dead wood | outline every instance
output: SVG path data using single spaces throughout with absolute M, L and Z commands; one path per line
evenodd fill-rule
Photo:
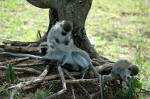
M 66 82 L 63 71 L 62 70 L 61 66 L 58 66 L 57 68 L 59 72 L 60 75 L 63 88 L 59 91 L 45 98 L 46 99 L 48 99 L 53 98 L 62 94 L 67 90 L 66 83 Z
M 23 58 L 19 58 L 6 61 L 0 63 L 0 65 L 12 64 L 13 65 L 18 63 L 29 59 L 30 58 L 27 57 Z
M 41 43 L 35 42 L 28 42 L 14 41 L 5 39 L 4 38 L 2 43 L 4 44 L 8 44 L 12 46 L 27 46 L 32 45 L 32 47 L 36 47 Z
M 101 74 L 109 74 L 111 71 L 114 65 L 114 63 L 106 63 L 106 64 L 98 66 L 95 67 L 97 71 Z
M 11 95 L 10 99 L 14 99 L 14 95 L 15 95 L 17 91 L 26 86 L 32 84 L 39 82 L 42 82 L 45 77 L 47 74 L 49 69 L 49 65 L 47 65 L 45 69 L 42 73 L 41 75 L 34 79 L 26 82 L 21 82 L 18 84 L 10 87 L 7 89 L 13 89 Z
M 74 99 L 76 99 L 75 94 L 75 93 L 73 85 L 71 85 L 72 92 L 73 98 Z
M 86 93 L 86 95 L 90 96 L 89 92 L 80 84 L 78 84 L 81 89 Z M 68 75 L 70 79 L 75 80 L 75 78 L 65 69 L 64 68 L 64 72 Z
M 35 74 L 41 74 L 41 72 L 32 68 L 25 67 L 21 68 L 17 67 L 11 67 L 16 71 L 28 73 Z M 0 70 L 5 70 L 9 67 L 6 66 L 0 66 Z
M 17 67 L 29 67 L 36 66 L 43 65 L 43 63 L 31 63 L 29 64 L 24 63 L 15 65 Z
M 14 67 L 13 65 L 13 69 L 16 71 L 27 73 L 37 74 L 41 74 L 40 76 L 35 78 L 35 79 L 25 82 L 20 82 L 19 84 L 9 87 L 9 89 L 13 89 L 12 92 L 11 97 L 14 97 L 14 96 L 17 92 L 19 90 L 23 88 L 23 91 L 28 89 L 36 87 L 35 85 L 37 85 L 43 81 L 45 81 L 51 83 L 56 83 L 60 84 L 62 81 L 62 86 L 63 86 L 62 90 L 58 91 L 58 92 L 53 94 L 53 95 L 46 97 L 49 98 L 50 98 L 58 96 L 62 94 L 67 90 L 66 85 L 66 84 L 70 84 L 72 87 L 71 86 L 73 97 L 75 98 L 76 94 L 75 96 L 74 90 L 77 90 L 72 86 L 75 84 L 77 84 L 81 90 L 82 89 L 91 99 L 96 95 L 100 93 L 98 92 L 92 94 L 88 94 L 90 93 L 79 83 L 90 84 L 96 84 L 98 83 L 98 79 L 94 78 L 91 78 L 91 75 L 94 75 L 93 72 L 90 72 L 90 78 L 88 79 L 75 79 L 74 76 L 79 76 L 79 73 L 75 72 L 73 72 L 69 73 L 68 71 L 64 70 L 64 72 L 68 75 L 64 75 L 61 69 L 62 68 L 58 68 L 59 74 L 50 74 L 50 76 L 46 76 L 48 71 L 49 66 L 48 68 L 47 66 L 42 74 L 41 73 L 41 72 L 35 69 L 29 67 L 42 65 L 42 62 L 38 63 L 40 62 L 34 61 L 29 63 L 24 63 L 24 62 L 20 64 L 20 62 L 28 60 L 30 58 L 17 58 L 19 59 L 14 59 L 9 61 L 1 62 L 0 64 L 0 70 L 5 70 L 7 67 L 3 65 L 10 64 L 17 65 Z M 110 82 L 114 80 L 119 80 L 121 79 L 117 77 L 113 77 L 108 74 L 112 74 L 111 73 L 111 71 L 115 63 L 107 60 L 102 62 L 102 61 L 97 59 L 93 59 L 92 62 L 96 68 L 97 71 L 101 74 L 107 74 L 102 77 L 104 78 L 103 83 Z M 8 51 L 20 53 L 26 53 L 39 54 L 38 51 L 38 47 L 32 47 L 28 45 L 29 46 L 16 46 L 0 45 L 0 49 L 1 49 L 4 51 Z M 69 76 L 67 77 L 71 78 L 66 80 L 63 78 Z M 58 80 L 58 78 L 61 78 L 61 80 Z M 30 87 L 25 87 L 28 86 L 29 86 L 30 84 Z M 9 44 L 12 45 L 14 44 Z M 14 98 L 10 98 L 12 99 Z
M 12 46 L 0 45 L 0 47 L 1 51 L 14 52 L 22 53 L 26 53 L 39 54 L 38 49 L 37 47 L 28 47 L 16 46 Z
M 149 95 L 150 95 L 150 90 L 142 89 L 141 89 L 139 93 L 143 93 Z

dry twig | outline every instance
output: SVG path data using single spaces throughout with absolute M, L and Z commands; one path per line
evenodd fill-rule
M 71 85 L 72 92 L 73 96 L 73 99 L 76 99 L 74 89 L 73 85 Z
M 45 69 L 42 73 L 41 75 L 34 79 L 26 82 L 21 82 L 18 84 L 10 87 L 7 89 L 13 89 L 13 91 L 12 91 L 10 99 L 13 99 L 15 94 L 16 94 L 17 91 L 26 86 L 32 84 L 42 82 L 45 77 L 47 74 L 49 69 L 49 65 L 47 65 Z
M 37 47 L 28 47 L 16 46 L 12 46 L 0 45 L 0 47 L 1 51 L 14 52 L 22 53 L 26 53 L 39 54 L 38 49 Z
M 15 64 L 19 62 L 24 61 L 29 59 L 29 57 L 24 57 L 26 58 L 19 58 L 6 61 L 0 63 L 0 65 L 13 64 Z
M 35 69 L 26 67 L 21 68 L 17 67 L 12 67 L 15 71 L 24 72 L 35 74 L 41 74 L 41 72 Z M 5 70 L 9 67 L 6 66 L 0 66 L 0 70 Z
M 47 97 L 45 98 L 48 99 L 53 98 L 57 96 L 62 94 L 67 90 L 66 83 L 64 76 L 64 74 L 62 70 L 61 66 L 57 66 L 61 79 L 62 83 L 63 89 L 59 91 L 56 93 L 54 93 L 54 94 Z
M 14 65 L 17 67 L 27 67 L 36 66 L 43 65 L 43 63 L 32 63 L 28 64 L 22 64 Z
M 39 42 L 26 42 L 18 41 L 14 41 L 6 39 L 5 40 L 4 38 L 2 43 L 6 44 L 10 44 L 12 46 L 27 46 L 31 44 L 35 46 L 38 46 L 39 44 Z
M 64 72 L 68 75 L 70 79 L 75 80 L 75 78 L 65 69 L 64 68 Z M 81 89 L 86 93 L 86 95 L 90 96 L 90 95 L 86 89 L 80 84 L 78 84 Z

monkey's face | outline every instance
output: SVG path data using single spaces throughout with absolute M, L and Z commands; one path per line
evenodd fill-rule
M 65 36 L 70 33 L 63 31 L 62 32 L 61 34 L 64 36 Z

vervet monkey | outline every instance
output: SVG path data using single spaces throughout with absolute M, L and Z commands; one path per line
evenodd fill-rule
M 53 43 L 56 44 L 56 43 L 59 44 L 69 45 L 73 45 L 72 34 L 73 26 L 71 22 L 70 21 L 66 21 L 65 20 L 58 22 L 53 26 L 52 27 L 49 32 L 47 38 L 47 44 L 52 44 L 48 46 L 54 46 Z
M 50 47 L 54 47 L 58 44 L 62 44 L 72 46 L 70 45 L 74 45 L 73 39 L 72 38 L 72 34 L 73 26 L 71 22 L 63 20 L 63 21 L 58 22 L 53 26 L 52 27 L 49 32 L 47 38 L 47 43 L 45 42 L 40 44 L 39 49 L 41 54 L 42 53 L 44 55 L 45 55 L 47 50 L 48 46 Z
M 127 86 L 130 86 L 129 81 L 130 78 L 132 78 L 130 77 L 135 75 L 138 74 L 139 70 L 137 66 L 135 65 L 134 65 L 127 60 L 120 60 L 118 61 L 114 64 L 114 65 L 112 69 L 111 76 L 113 77 L 117 77 L 115 76 L 121 77 L 122 80 L 126 82 Z
M 70 64 L 70 67 L 74 70 L 80 72 L 81 76 L 83 76 L 83 75 L 89 67 L 92 71 L 93 71 L 96 77 L 98 77 L 100 83 L 101 93 L 101 99 L 103 99 L 103 88 L 102 84 L 103 84 L 101 75 L 97 72 L 95 68 L 92 64 L 92 62 L 88 54 L 84 51 L 80 49 L 75 46 L 67 46 L 63 44 L 59 44 L 53 48 L 49 47 L 45 56 L 41 56 L 43 57 L 27 54 L 18 54 L 7 52 L 0 52 L 0 54 L 4 54 L 16 56 L 21 56 L 30 57 L 35 59 L 39 59 L 45 61 L 57 61 L 61 66 L 65 64 Z

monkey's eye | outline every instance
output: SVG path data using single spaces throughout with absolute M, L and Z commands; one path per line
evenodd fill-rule
M 47 47 L 41 47 L 40 50 L 41 54 L 44 55 L 47 53 Z
M 129 76 L 127 78 L 129 81 L 131 77 Z
M 65 36 L 67 35 L 67 32 L 62 32 L 62 35 Z
M 127 69 L 131 71 L 131 68 L 129 68 Z
M 55 41 L 56 39 L 56 43 L 60 43 L 58 39 L 56 37 Z

